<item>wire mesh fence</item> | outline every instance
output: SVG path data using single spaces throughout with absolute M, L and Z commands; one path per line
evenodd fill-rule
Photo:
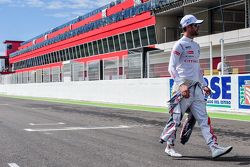
M 114 80 L 119 79 L 119 57 L 114 57 L 116 58 L 112 58 L 104 59 L 103 62 L 103 70 L 104 78 L 102 79 L 107 80 Z
M 100 72 L 100 62 L 99 60 L 97 61 L 93 61 L 88 63 L 87 66 L 87 71 L 88 77 L 87 75 L 87 80 L 91 81 L 100 80 L 101 73 Z
M 64 62 L 62 68 L 62 80 L 63 82 L 67 82 L 71 81 L 72 73 L 72 71 L 70 70 L 72 70 L 70 61 L 66 61 L 68 62 Z
M 135 79 L 142 78 L 143 74 L 143 70 L 142 67 L 143 69 L 142 53 L 136 53 L 138 54 L 134 54 L 128 55 L 129 56 L 124 59 L 124 77 L 127 79 Z
M 36 83 L 42 83 L 43 79 L 41 78 L 43 77 L 42 74 L 42 69 L 38 69 L 40 70 L 36 70 Z
M 61 75 L 61 71 L 60 67 L 53 67 L 52 69 L 51 67 L 51 72 L 52 82 L 60 82 L 61 80 L 60 75 L 61 77 L 60 73 Z
M 151 78 L 167 77 L 171 75 L 169 73 L 168 70 L 168 65 L 170 56 L 170 52 L 165 52 L 162 50 L 157 50 L 155 51 L 151 51 L 147 53 L 148 67 L 148 77 Z
M 36 71 L 30 71 L 29 74 L 29 83 L 35 83 Z
M 45 83 L 51 82 L 50 68 L 45 68 L 47 69 L 43 69 L 42 74 L 44 84 Z
M 73 62 L 72 65 L 72 80 L 75 81 L 83 81 L 84 79 L 84 65 L 83 63 Z

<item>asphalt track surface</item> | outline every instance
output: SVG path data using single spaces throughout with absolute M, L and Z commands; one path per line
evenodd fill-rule
M 172 167 L 211 167 L 224 166 L 228 167 L 233 166 L 250 166 L 250 122 L 246 122 L 217 119 L 212 120 L 213 125 L 221 145 L 232 145 L 234 148 L 232 152 L 215 160 L 211 159 L 209 150 L 203 139 L 199 127 L 195 128 L 190 140 L 185 146 L 179 144 L 179 139 L 177 139 L 176 149 L 183 154 L 183 158 L 171 158 L 164 153 L 165 145 L 158 143 L 159 136 L 167 118 L 167 114 L 163 113 L 155 113 L 140 111 L 135 111 L 120 109 L 115 109 L 96 107 L 89 107 L 77 105 L 63 104 L 40 101 L 23 100 L 4 97 L 0 97 L 0 167 L 107 167 L 163 167 L 167 166 Z

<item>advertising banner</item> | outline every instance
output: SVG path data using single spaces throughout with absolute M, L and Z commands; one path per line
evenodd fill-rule
M 250 109 L 250 76 L 239 76 L 238 79 L 238 86 L 239 98 L 238 96 L 239 100 L 239 109 Z
M 231 108 L 232 106 L 232 84 L 231 76 L 226 76 L 222 77 L 217 76 L 213 77 L 209 77 L 205 78 L 206 81 L 212 92 L 210 96 L 207 99 L 207 106 L 210 107 L 227 108 Z
M 211 94 L 208 98 L 207 96 L 207 107 L 226 108 L 231 108 L 232 106 L 232 91 L 231 76 L 226 76 L 222 77 L 216 76 L 214 77 L 206 77 L 205 80 L 210 88 L 211 88 L 212 93 Z M 172 78 L 171 80 L 170 78 L 170 90 L 172 93 L 173 82 Z

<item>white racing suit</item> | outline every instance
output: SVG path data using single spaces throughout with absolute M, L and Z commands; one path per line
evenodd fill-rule
M 169 145 L 173 145 L 176 138 L 176 129 L 180 126 L 182 118 L 185 112 L 189 109 L 192 115 L 198 123 L 201 129 L 204 138 L 206 142 L 210 147 L 217 143 L 215 138 L 213 134 L 209 124 L 209 120 L 206 109 L 206 103 L 203 92 L 203 87 L 206 86 L 206 83 L 201 72 L 199 61 L 200 53 L 200 48 L 198 44 L 191 39 L 184 36 L 176 42 L 171 53 L 169 65 L 169 72 L 174 80 L 174 85 L 173 92 L 179 91 L 179 86 L 183 84 L 189 86 L 190 96 L 189 98 L 182 98 L 176 99 L 177 105 L 170 110 L 171 116 L 160 137 L 162 141 L 166 141 Z
M 196 119 L 195 118 L 190 111 L 190 109 L 189 109 L 185 112 L 189 114 L 188 115 L 182 126 L 182 129 L 180 133 L 180 141 L 183 145 L 187 143 L 192 133 L 193 128 L 196 123 Z M 208 118 L 208 124 L 210 127 L 210 131 L 213 136 L 214 143 L 217 144 L 218 144 L 217 142 L 217 138 L 215 134 L 214 133 L 213 128 L 211 124 L 211 120 L 209 116 Z
M 211 124 L 210 119 L 207 115 L 206 110 L 203 110 L 205 105 L 204 106 L 205 101 L 203 93 L 199 83 L 195 82 L 197 83 L 190 83 L 189 87 L 190 89 L 190 98 L 186 99 L 187 98 L 182 98 L 180 92 L 178 92 L 173 96 L 169 102 L 169 107 L 170 117 L 160 137 L 162 141 L 166 141 L 168 144 L 173 145 L 176 138 L 176 132 L 181 123 L 181 120 L 185 112 L 189 112 L 188 118 L 186 120 L 184 124 L 180 135 L 182 145 L 183 144 L 185 144 L 188 140 L 192 132 L 192 130 L 197 120 L 199 125 L 200 125 L 202 132 L 203 135 L 208 145 L 217 144 L 217 139 L 213 132 L 210 122 Z M 197 95 L 201 95 L 202 96 L 197 96 Z

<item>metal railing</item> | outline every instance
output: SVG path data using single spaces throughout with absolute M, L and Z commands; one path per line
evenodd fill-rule
M 119 79 L 119 58 L 117 57 L 113 58 L 111 58 L 105 59 L 103 61 L 103 74 L 104 78 L 102 79 L 107 80 L 114 80 Z
M 146 75 L 150 78 L 154 78 L 165 77 L 171 76 L 170 75 L 168 71 L 168 65 L 170 56 L 170 52 L 165 52 L 162 50 L 157 50 L 155 51 L 151 51 L 147 53 L 147 57 L 148 63 L 147 62 L 148 68 L 147 67 L 148 75 Z

